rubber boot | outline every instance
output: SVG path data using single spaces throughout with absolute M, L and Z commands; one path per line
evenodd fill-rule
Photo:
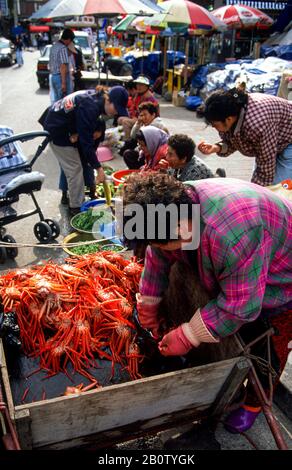
M 234 434 L 244 432 L 251 428 L 261 411 L 261 407 L 253 407 L 244 405 L 229 414 L 224 423 L 224 427 L 230 432 Z

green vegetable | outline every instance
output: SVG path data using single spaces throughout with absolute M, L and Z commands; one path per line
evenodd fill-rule
M 114 171 L 112 168 L 104 168 L 104 173 L 109 176 L 111 176 Z
M 115 244 L 109 244 L 111 245 L 106 245 L 101 248 L 101 251 L 107 251 L 120 252 L 123 248 L 123 246 Z
M 78 247 L 76 247 L 70 248 L 70 251 L 75 254 L 79 255 L 83 255 L 97 252 L 101 250 L 101 247 L 96 244 L 92 244 L 90 245 L 82 245 Z
M 97 196 L 101 198 L 105 198 L 105 195 L 104 188 L 103 184 L 98 184 L 96 188 L 96 192 Z M 107 184 L 110 189 L 111 193 L 111 197 L 114 197 L 115 193 L 115 187 L 113 183 L 107 183 Z
M 83 255 L 97 252 L 102 251 L 110 251 L 117 252 L 122 251 L 120 250 L 124 248 L 122 246 L 113 244 L 114 245 L 108 245 L 106 241 L 106 245 L 104 247 L 103 244 L 99 243 L 87 245 L 81 245 L 78 247 L 74 247 L 70 249 L 71 252 L 78 255 Z
M 113 220 L 112 214 L 101 210 L 99 213 L 96 209 L 89 208 L 86 212 L 83 212 L 74 217 L 72 224 L 75 228 L 80 230 L 91 231 L 95 223 L 99 221 L 99 224 L 108 223 Z

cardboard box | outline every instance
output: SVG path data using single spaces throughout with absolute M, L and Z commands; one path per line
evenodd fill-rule
M 185 105 L 185 96 L 181 96 L 181 95 L 177 93 L 179 92 L 175 90 L 173 91 L 172 100 L 172 104 L 175 106 L 180 107 L 184 107 Z

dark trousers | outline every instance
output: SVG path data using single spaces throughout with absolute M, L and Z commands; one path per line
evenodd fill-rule
M 144 164 L 145 162 L 145 158 L 139 158 L 139 152 L 136 150 L 126 150 L 123 155 L 124 160 L 129 169 L 137 169 L 141 168 Z

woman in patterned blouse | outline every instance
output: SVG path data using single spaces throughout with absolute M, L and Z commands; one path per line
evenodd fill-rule
M 292 178 L 292 102 L 274 96 L 257 93 L 248 94 L 235 88 L 228 91 L 219 91 L 212 94 L 206 101 L 204 114 L 207 121 L 218 131 L 222 141 L 212 145 L 202 141 L 197 148 L 206 155 L 216 153 L 222 157 L 226 157 L 238 150 L 245 156 L 255 157 L 256 168 L 253 173 L 251 181 L 262 186 L 267 186 L 279 183 L 284 180 Z
M 175 180 L 172 176 L 156 172 L 132 175 L 124 186 L 123 203 L 127 210 L 133 204 L 143 209 L 140 220 L 135 220 L 137 231 L 136 237 L 128 231 L 127 217 L 124 222 L 124 236 L 138 243 L 148 243 L 143 271 L 137 296 L 137 308 L 140 322 L 143 327 L 150 329 L 159 342 L 160 353 L 164 355 L 183 355 L 203 343 L 214 343 L 239 331 L 247 343 L 258 337 L 269 324 L 278 329 L 278 336 L 273 336 L 272 341 L 278 364 L 273 366 L 279 373 L 285 367 L 292 335 L 292 203 L 276 195 L 270 190 L 248 182 L 225 178 L 213 178 L 197 181 L 190 181 L 185 184 Z M 168 332 L 162 329 L 158 309 L 168 285 L 171 266 L 177 261 L 186 263 L 198 276 L 201 285 L 209 295 L 209 300 L 194 312 L 188 312 L 187 322 L 181 322 L 179 313 L 175 327 Z M 261 410 L 250 393 L 248 400 L 229 420 L 229 428 L 244 432 L 251 426 Z M 149 212 L 154 206 L 157 210 L 163 206 L 165 212 L 157 214 L 154 219 Z M 175 206 L 176 212 L 169 212 Z M 269 387 L 263 382 L 264 389 Z M 194 208 L 201 209 L 194 213 Z

